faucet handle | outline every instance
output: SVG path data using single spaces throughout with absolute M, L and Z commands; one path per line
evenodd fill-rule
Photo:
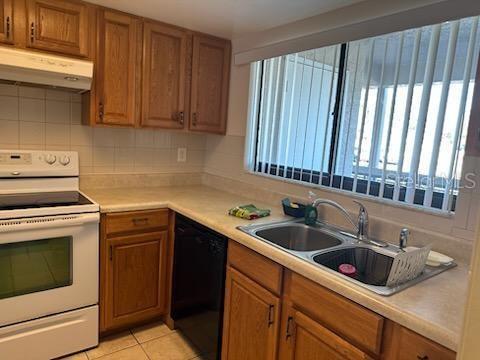
M 410 232 L 408 228 L 405 228 L 401 229 L 399 237 L 399 247 L 402 251 L 407 245 L 409 236 L 410 236 Z

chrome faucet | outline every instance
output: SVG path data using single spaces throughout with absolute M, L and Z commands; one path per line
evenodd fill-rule
M 355 200 L 353 200 L 358 206 L 359 204 L 359 212 L 357 224 L 357 233 L 358 239 L 363 241 L 364 240 L 368 239 L 368 232 L 369 220 L 368 213 L 366 209 L 363 204 Z
M 335 208 L 341 212 L 344 216 L 352 225 L 356 232 L 356 236 L 358 240 L 364 242 L 374 245 L 382 247 L 388 246 L 388 244 L 382 241 L 369 239 L 368 234 L 369 219 L 367 210 L 363 204 L 355 200 L 353 201 L 360 206 L 358 217 L 356 223 L 354 220 L 345 208 L 344 209 L 341 205 L 334 201 L 326 199 L 317 198 L 313 203 L 312 206 L 317 207 L 320 205 L 329 205 Z
M 318 198 L 317 200 L 316 198 L 312 205 L 313 207 L 317 207 L 320 205 L 329 205 L 340 211 L 343 215 L 352 225 L 357 233 L 359 232 L 359 228 L 348 212 L 343 206 L 333 200 L 323 199 Z

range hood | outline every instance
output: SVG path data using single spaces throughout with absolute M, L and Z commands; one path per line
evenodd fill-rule
M 4 47 L 0 47 L 0 80 L 9 82 L 30 84 L 39 86 L 56 87 L 82 92 L 90 90 L 93 74 L 93 62 L 40 53 L 35 52 Z

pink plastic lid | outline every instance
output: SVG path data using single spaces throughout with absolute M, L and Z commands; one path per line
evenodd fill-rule
M 350 264 L 341 264 L 338 268 L 339 272 L 347 276 L 348 276 L 352 277 L 356 275 L 357 271 L 356 267 Z

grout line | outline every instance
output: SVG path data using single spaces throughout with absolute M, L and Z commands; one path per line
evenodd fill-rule
M 136 337 L 134 333 L 133 334 L 133 329 L 129 329 L 129 331 L 130 333 L 137 343 L 139 345 L 141 344 L 137 338 Z
M 87 356 L 88 359 L 91 360 L 101 359 L 107 356 L 117 353 L 126 349 L 128 349 L 140 345 L 138 344 L 133 344 L 135 345 L 130 345 L 120 349 L 114 351 L 103 355 L 99 357 L 91 358 L 88 356 L 87 352 L 85 352 Z
M 146 355 L 147 359 L 151 360 L 150 356 L 148 354 L 142 345 L 141 343 L 140 346 L 140 347 L 144 354 Z

